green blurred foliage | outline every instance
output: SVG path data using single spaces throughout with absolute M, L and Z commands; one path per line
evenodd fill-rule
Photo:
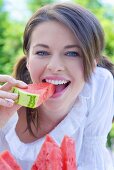
M 29 9 L 33 12 L 34 12 L 39 8 L 43 6 L 54 2 L 54 0 L 27 0 L 27 4 Z
M 22 51 L 22 36 L 23 28 L 21 24 L 17 22 L 13 22 L 9 19 L 8 15 L 9 16 L 8 12 L 5 12 L 3 6 L 4 8 L 4 4 L 2 0 L 0 0 L 0 74 L 11 74 L 13 66 L 15 62 L 16 58 L 17 55 L 21 55 L 19 54 L 23 52 L 19 52 Z
M 4 32 L 4 39 L 2 41 L 3 45 L 4 44 L 2 49 L 3 51 L 3 55 L 1 56 L 0 63 L 1 67 L 0 68 L 0 73 L 8 74 L 12 72 L 12 69 L 14 64 L 16 60 L 16 58 L 17 56 L 22 54 L 22 37 L 23 29 L 20 24 L 16 23 L 17 24 L 13 23 L 8 23 L 7 27 Z
M 108 136 L 108 139 L 107 144 L 113 151 L 114 149 L 114 122 L 112 125 L 112 128 Z

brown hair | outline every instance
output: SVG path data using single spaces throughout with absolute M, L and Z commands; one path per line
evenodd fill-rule
M 38 24 L 51 20 L 55 20 L 60 22 L 66 25 L 74 34 L 79 43 L 82 52 L 84 71 L 84 76 L 86 81 L 89 79 L 94 68 L 94 59 L 97 59 L 99 68 L 100 67 L 102 67 L 106 68 L 111 71 L 111 72 L 114 76 L 114 66 L 107 58 L 102 56 L 102 52 L 104 48 L 104 35 L 103 30 L 99 22 L 93 14 L 86 9 L 80 6 L 75 4 L 71 4 L 61 3 L 62 4 L 48 5 L 46 6 L 41 8 L 37 11 L 36 11 L 28 22 L 25 28 L 24 37 L 23 48 L 25 55 L 25 57 L 21 59 L 21 61 L 17 64 L 15 73 L 15 77 L 22 80 L 27 83 L 30 83 L 31 81 L 29 74 L 26 67 L 26 56 L 30 55 L 29 54 L 29 51 L 31 39 L 31 35 L 34 29 Z M 30 125 L 30 121 L 28 121 L 29 123 Z

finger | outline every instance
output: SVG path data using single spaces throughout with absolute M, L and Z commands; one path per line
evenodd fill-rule
M 18 87 L 23 88 L 27 88 L 28 86 L 26 83 L 20 80 L 16 80 L 15 86 Z
M 0 75 L 0 82 L 8 82 L 12 84 L 16 83 L 15 82 L 15 79 L 12 77 L 8 75 Z
M 4 84 L 4 85 L 0 87 L 1 90 L 7 91 L 11 90 L 13 86 L 19 87 L 22 88 L 27 88 L 28 85 L 25 83 L 19 80 L 15 80 L 15 82 L 14 83 L 10 83 L 8 82 Z
M 12 100 L 4 99 L 0 98 L 0 106 L 8 107 L 12 107 L 14 105 L 14 101 Z
M 13 93 L 0 90 L 0 98 L 8 98 L 14 100 L 18 98 L 18 94 Z

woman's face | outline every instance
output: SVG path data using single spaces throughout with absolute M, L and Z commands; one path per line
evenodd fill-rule
M 83 64 L 81 50 L 78 43 L 75 38 L 73 33 L 64 25 L 56 21 L 49 21 L 40 24 L 35 28 L 31 36 L 31 41 L 29 55 L 27 65 L 27 67 L 30 73 L 33 83 L 38 83 L 44 81 L 54 84 L 55 84 L 56 88 L 55 92 L 52 97 L 51 97 L 43 104 L 41 106 L 44 110 L 56 112 L 59 114 L 66 114 L 72 106 L 78 95 L 82 89 L 84 85 L 84 81 Z

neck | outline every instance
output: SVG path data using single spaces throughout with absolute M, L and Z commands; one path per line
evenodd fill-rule
M 46 113 L 46 109 L 44 110 L 40 108 L 39 109 L 39 125 L 38 125 L 40 129 L 41 130 L 47 133 L 49 133 L 51 131 L 63 120 L 66 115 L 65 113 L 65 116 L 63 114 L 59 114 L 55 112 L 51 112 L 53 113 L 47 111 Z

